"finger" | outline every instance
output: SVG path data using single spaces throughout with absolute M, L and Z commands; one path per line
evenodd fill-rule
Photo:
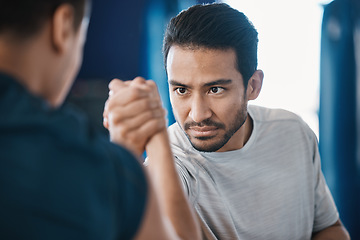
M 110 91 L 110 95 L 115 91 L 116 91 L 122 87 L 127 86 L 136 86 L 141 88 L 145 90 L 148 90 L 148 88 L 145 83 L 146 83 L 146 80 L 143 78 L 141 77 L 137 77 L 133 80 L 122 81 L 118 79 L 114 79 L 110 82 L 109 87 Z
M 130 86 L 133 87 L 137 87 L 143 90 L 150 92 L 152 91 L 146 83 L 147 82 L 144 78 L 140 77 L 138 77 L 136 78 L 133 80 L 128 82 L 130 82 Z
M 107 120 L 108 116 L 108 101 L 110 100 L 106 100 L 105 105 L 104 103 L 103 118 L 103 125 L 107 130 L 108 128 L 108 118 Z
M 111 81 L 110 82 L 108 86 L 110 90 L 116 90 L 124 86 L 133 85 L 143 85 L 147 82 L 146 81 L 143 77 L 137 77 L 133 80 L 123 81 L 119 79 L 116 78 Z
M 146 85 L 151 86 L 153 89 L 154 87 L 157 88 L 157 86 L 155 82 L 155 81 L 149 79 L 149 80 L 146 81 Z
M 146 138 L 146 142 L 144 143 L 147 143 L 149 139 L 157 133 L 161 131 L 166 129 L 166 122 L 165 118 L 159 118 L 157 119 L 153 119 L 146 122 L 134 131 L 131 131 L 128 135 L 129 139 L 131 139 L 133 141 L 140 141 L 140 139 L 139 139 L 141 136 Z
M 155 120 L 159 121 L 164 122 L 165 116 L 165 111 L 163 108 L 159 108 L 153 111 L 147 111 L 140 114 L 131 118 L 124 119 L 121 121 L 121 125 L 129 131 L 133 131 L 139 128 L 143 125 L 147 123 L 149 121 Z M 112 124 L 116 124 L 117 119 L 113 119 L 114 123 Z
M 149 88 L 151 92 L 151 96 L 155 97 L 159 99 L 161 99 L 158 89 L 157 85 L 156 84 L 153 80 L 148 80 L 147 79 L 146 84 Z
M 147 101 L 144 106 L 143 103 L 139 101 L 139 104 L 131 104 L 134 105 L 139 105 L 139 107 L 126 106 L 122 107 L 118 107 L 109 112 L 108 117 L 111 113 L 112 117 L 111 118 L 112 124 L 117 125 L 122 125 L 126 123 L 127 121 L 134 122 L 133 124 L 141 125 L 140 124 L 142 123 L 138 123 L 133 119 L 137 119 L 139 116 L 140 118 L 141 119 L 145 119 L 142 121 L 150 120 L 150 118 L 166 117 L 166 113 L 165 109 L 163 109 L 161 105 L 157 105 L 157 107 L 151 108 L 147 107 Z M 146 119 L 142 116 L 148 116 Z
M 110 82 L 108 85 L 109 91 L 108 96 L 109 94 L 109 98 L 113 96 L 115 92 L 116 92 L 120 89 L 125 87 L 126 86 L 126 82 L 122 81 L 123 80 L 117 79 L 116 78 L 111 81 Z
M 149 88 L 143 83 L 145 80 L 139 77 L 138 77 L 136 81 L 132 80 L 124 81 L 117 79 L 113 79 L 109 84 L 109 97 L 110 97 L 122 89 L 126 88 L 127 87 L 136 87 L 145 91 L 149 91 Z
M 165 121 L 164 117 L 160 119 L 154 119 L 147 121 L 139 127 L 131 130 L 125 127 L 117 128 L 113 128 L 110 123 L 110 135 L 111 141 L 127 146 L 128 148 L 135 149 L 139 152 L 143 152 L 147 143 L 149 139 L 157 133 L 161 131 L 166 129 Z
M 108 99 L 105 101 L 103 113 L 103 117 L 106 117 L 108 113 L 108 107 L 109 99 Z
M 104 117 L 103 120 L 103 126 L 107 129 L 109 129 L 109 126 L 108 117 Z
M 130 117 L 133 117 L 142 113 L 142 112 L 149 111 L 156 111 L 156 109 L 162 108 L 162 106 L 161 102 L 156 99 L 148 98 L 144 98 L 131 102 L 124 106 L 123 106 L 121 110 L 119 108 L 119 111 L 123 111 L 121 113 Z M 112 111 L 116 111 L 115 109 Z
M 109 125 L 110 139 L 114 142 L 123 145 L 138 155 L 140 155 L 144 152 L 146 144 L 152 136 L 161 131 L 166 129 L 165 110 L 161 108 L 161 112 L 157 115 L 146 113 L 140 115 L 135 118 L 126 120 L 120 124 L 116 124 L 111 113 L 109 115 Z
M 117 90 L 109 99 L 107 106 L 107 110 L 109 111 L 113 108 L 117 106 L 124 106 L 134 101 L 142 98 L 149 97 L 149 92 L 136 87 L 131 87 L 125 86 L 122 88 Z
M 116 81 L 118 79 L 115 79 L 115 81 L 110 83 L 109 86 L 109 97 L 110 97 L 116 92 L 120 89 L 125 87 L 129 87 L 130 86 L 132 81 L 129 80 L 125 81 L 121 81 L 121 83 L 120 83 Z
M 125 86 L 124 81 L 123 81 L 119 79 L 115 78 L 116 79 L 111 80 L 108 86 L 109 89 L 112 90 L 116 90 L 124 86 Z
M 146 80 L 142 77 L 139 76 L 135 78 L 134 79 L 132 82 L 134 84 L 145 84 L 146 82 Z
M 104 117 L 106 117 L 110 112 L 116 115 L 120 119 L 132 118 L 133 117 L 140 114 L 145 111 L 151 111 L 157 108 L 161 107 L 159 101 L 148 98 L 144 98 L 136 100 L 133 101 L 126 104 L 118 103 L 121 102 L 114 98 L 115 99 L 110 99 L 106 107 L 106 109 L 104 113 Z

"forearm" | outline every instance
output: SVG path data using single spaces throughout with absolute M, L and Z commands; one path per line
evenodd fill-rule
M 339 219 L 335 224 L 313 235 L 312 240 L 350 240 L 350 237 L 347 231 L 343 225 L 341 223 Z
M 200 230 L 194 213 L 183 191 L 180 180 L 176 171 L 175 165 L 170 147 L 168 136 L 166 130 L 165 130 L 152 137 L 146 147 L 148 158 L 148 171 L 154 185 L 159 198 L 160 203 L 173 225 L 178 235 L 183 239 L 200 239 Z

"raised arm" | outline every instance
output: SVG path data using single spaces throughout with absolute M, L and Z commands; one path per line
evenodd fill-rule
M 172 153 L 170 149 L 168 136 L 166 131 L 162 131 L 151 138 L 146 148 L 148 155 L 148 169 L 149 173 L 152 178 L 156 190 L 160 189 L 162 193 L 158 192 L 159 200 L 160 203 L 163 207 L 167 216 L 171 219 L 176 231 L 181 238 L 182 239 L 196 239 L 194 236 L 200 237 L 198 229 L 198 225 L 193 210 L 189 206 L 188 200 L 183 190 L 180 180 L 176 171 Z
M 135 80 L 125 83 L 118 80 L 113 81 L 110 85 L 111 94 L 105 108 L 104 115 L 104 126 L 109 128 L 111 141 L 124 145 L 134 152 L 136 155 L 141 156 L 146 146 L 147 154 L 149 158 L 149 165 L 147 169 L 149 181 L 149 190 L 147 207 L 143 222 L 137 235 L 137 239 L 190 239 L 192 240 L 201 239 L 199 225 L 191 207 L 183 191 L 180 180 L 176 171 L 166 129 L 166 124 L 164 112 L 162 108 L 160 97 L 153 81 L 146 81 L 141 78 L 136 78 Z

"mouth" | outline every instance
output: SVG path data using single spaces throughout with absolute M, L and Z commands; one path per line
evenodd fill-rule
M 205 126 L 201 127 L 197 126 L 193 126 L 188 129 L 190 135 L 194 137 L 195 138 L 208 138 L 213 137 L 216 135 L 219 128 L 218 128 L 214 126 Z

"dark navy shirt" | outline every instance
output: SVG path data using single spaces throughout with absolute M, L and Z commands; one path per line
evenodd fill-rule
M 145 210 L 147 187 L 145 176 L 139 162 L 126 150 L 114 144 L 110 143 L 106 136 L 99 135 L 90 126 L 85 117 L 73 109 L 65 106 L 55 109 L 47 105 L 45 101 L 31 94 L 15 80 L 8 76 L 0 73 L 0 239 L 102 239 L 132 239 L 140 225 Z

